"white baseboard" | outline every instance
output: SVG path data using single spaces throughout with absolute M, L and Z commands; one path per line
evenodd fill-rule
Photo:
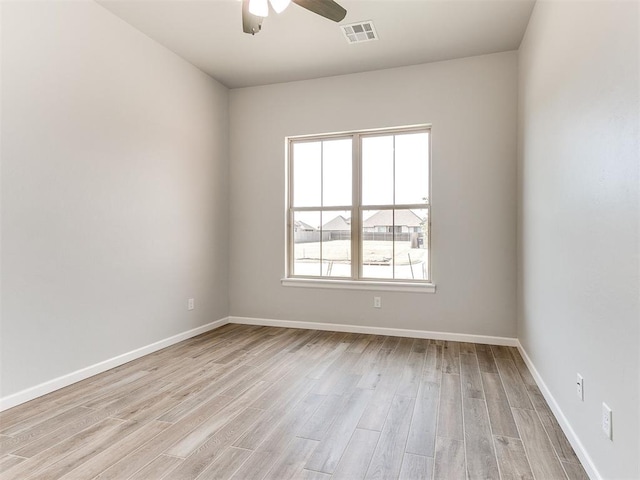
M 589 455 L 561 409 L 558 403 L 553 396 L 524 348 L 518 340 L 517 347 L 527 366 L 562 429 L 591 480 L 603 480 L 593 461 Z
M 45 382 L 5 397 L 0 398 L 0 411 L 2 411 L 34 399 L 92 376 L 98 374 L 159 350 L 175 344 L 187 339 L 217 328 L 229 323 L 229 318 L 227 317 L 210 323 L 187 331 L 120 355 L 70 373 Z
M 229 316 L 229 323 L 266 326 L 319 330 L 354 333 L 430 339 L 508 346 L 517 346 L 518 342 L 516 338 L 442 332 L 381 327 L 351 325 L 345 324 L 323 323 L 297 321 L 268 319 L 249 317 L 243 317 Z

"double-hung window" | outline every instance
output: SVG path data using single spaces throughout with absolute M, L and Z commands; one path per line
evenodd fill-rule
M 391 284 L 396 283 L 430 284 L 430 127 L 420 126 L 329 135 L 294 137 L 288 138 L 287 247 L 287 279 L 334 280 Z

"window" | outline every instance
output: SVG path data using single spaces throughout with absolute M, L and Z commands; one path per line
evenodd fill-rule
M 430 127 L 414 127 L 318 136 L 288 138 L 287 279 L 346 280 L 368 282 L 430 283 Z

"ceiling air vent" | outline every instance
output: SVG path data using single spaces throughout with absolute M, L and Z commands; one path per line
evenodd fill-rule
M 349 44 L 371 41 L 379 39 L 372 21 L 365 21 L 367 22 L 362 22 L 345 25 L 341 25 L 342 31 Z

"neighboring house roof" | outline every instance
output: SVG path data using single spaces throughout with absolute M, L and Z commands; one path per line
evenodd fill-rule
M 393 226 L 394 222 L 393 210 L 380 210 L 363 222 L 363 227 Z M 420 226 L 423 222 L 423 220 L 411 210 L 395 210 L 395 226 L 406 226 L 413 227 Z
M 350 219 L 347 219 L 340 215 L 338 215 L 333 219 L 328 222 L 321 227 L 325 231 L 350 231 L 351 227 L 350 226 Z
M 304 222 L 300 221 L 295 221 L 294 223 L 294 227 L 297 229 L 299 229 L 311 231 L 315 231 L 317 229 Z

